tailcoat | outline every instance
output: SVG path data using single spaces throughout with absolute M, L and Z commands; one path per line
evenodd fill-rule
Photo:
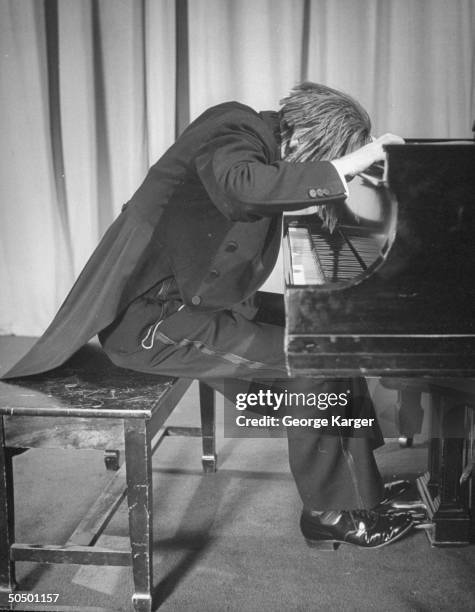
M 58 366 L 91 338 L 112 323 L 131 302 L 163 278 L 174 276 L 183 302 L 188 309 L 212 311 L 230 308 L 251 296 L 269 276 L 277 258 L 281 236 L 282 212 L 345 198 L 345 186 L 333 165 L 327 161 L 288 163 L 280 159 L 279 114 L 271 111 L 258 112 L 237 102 L 229 102 L 210 108 L 194 121 L 150 170 L 139 188 L 107 231 L 81 273 L 48 329 L 32 348 L 3 378 L 11 378 L 43 372 Z

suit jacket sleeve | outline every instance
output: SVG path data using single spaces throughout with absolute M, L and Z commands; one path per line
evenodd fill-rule
M 308 206 L 346 199 L 345 187 L 335 167 L 327 161 L 291 163 L 280 160 L 278 148 L 273 134 L 259 117 L 247 115 L 239 122 L 221 124 L 219 129 L 200 150 L 195 158 L 195 167 L 201 181 L 213 202 L 225 216 L 232 220 L 242 221 L 299 209 Z

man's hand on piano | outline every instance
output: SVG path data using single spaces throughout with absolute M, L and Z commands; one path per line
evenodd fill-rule
M 390 133 L 386 133 L 378 138 L 374 138 L 370 143 L 342 157 L 332 161 L 333 164 L 341 174 L 345 176 L 346 180 L 350 180 L 356 175 L 370 167 L 373 163 L 385 160 L 386 154 L 383 147 L 389 144 L 404 144 L 404 138 Z

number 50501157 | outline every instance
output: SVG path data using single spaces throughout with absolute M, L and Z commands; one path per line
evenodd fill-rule
M 58 593 L 12 593 L 8 594 L 8 603 L 56 603 L 59 597 Z

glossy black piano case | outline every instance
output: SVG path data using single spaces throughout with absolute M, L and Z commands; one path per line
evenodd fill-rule
M 349 281 L 316 285 L 295 285 L 289 282 L 286 287 L 286 350 L 289 373 L 326 377 L 346 375 L 443 376 L 475 377 L 475 145 L 472 141 L 436 141 L 387 146 L 387 177 L 378 187 L 368 184 L 358 190 L 358 198 L 366 191 L 379 200 L 384 217 L 380 227 L 387 237 L 376 262 L 363 273 Z

